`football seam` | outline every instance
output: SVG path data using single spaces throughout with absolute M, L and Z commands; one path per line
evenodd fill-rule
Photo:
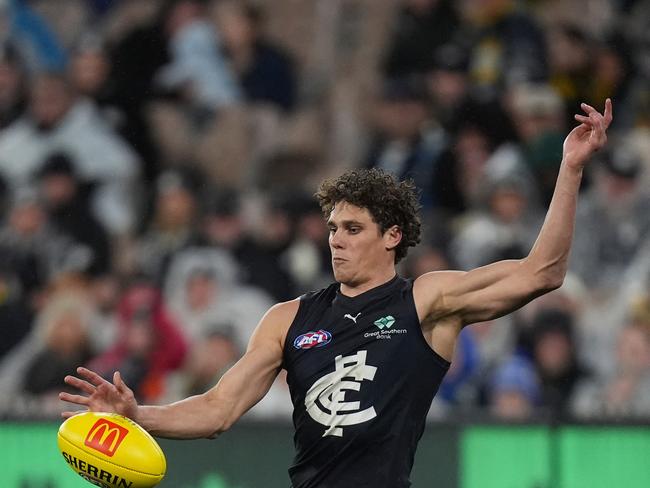
M 93 458 L 109 464 L 119 468 L 135 473 L 148 476 L 164 476 L 165 472 L 160 473 L 158 474 L 148 473 L 141 471 L 135 470 L 104 459 L 100 458 L 96 455 L 81 448 L 75 445 L 70 439 L 66 438 L 63 434 L 59 434 L 61 437 L 63 439 L 70 444 Z

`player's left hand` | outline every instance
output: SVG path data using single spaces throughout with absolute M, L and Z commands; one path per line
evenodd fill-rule
M 576 114 L 574 117 L 580 124 L 569 133 L 564 142 L 563 151 L 563 159 L 565 163 L 573 167 L 582 168 L 588 161 L 592 154 L 602 148 L 607 141 L 607 130 L 613 118 L 612 111 L 612 100 L 608 98 L 605 103 L 604 113 L 600 113 L 596 109 L 585 103 L 580 104 L 582 109 L 586 115 Z

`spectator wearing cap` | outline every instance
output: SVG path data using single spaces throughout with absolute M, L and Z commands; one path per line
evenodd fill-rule
M 599 165 L 595 168 L 594 183 L 579 203 L 576 219 L 576 230 L 570 266 L 593 290 L 606 294 L 615 291 L 620 285 L 620 281 L 630 262 L 650 235 L 650 195 L 641 185 L 643 169 L 640 156 L 632 146 L 617 143 L 599 157 Z
M 422 191 L 421 202 L 425 209 L 430 209 L 436 202 L 431 188 L 432 174 L 439 158 L 446 145 L 446 138 L 444 130 L 430 114 L 427 95 L 423 80 L 419 77 L 385 79 L 375 106 L 373 117 L 374 136 L 366 157 L 366 166 L 379 168 L 394 174 L 400 179 L 411 178 Z
M 106 230 L 90 211 L 89 206 L 90 188 L 81 182 L 73 162 L 65 153 L 54 153 L 47 158 L 37 175 L 40 194 L 51 224 L 62 234 L 77 242 L 86 246 L 92 254 L 91 263 L 87 270 L 92 275 L 104 274 L 111 269 L 110 243 Z
M 508 421 L 523 421 L 530 420 L 537 408 L 540 394 L 540 384 L 533 363 L 521 356 L 513 355 L 501 363 L 494 372 L 488 384 L 488 395 L 490 411 L 494 417 Z

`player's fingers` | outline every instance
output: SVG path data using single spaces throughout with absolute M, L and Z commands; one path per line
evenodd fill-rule
M 70 375 L 64 378 L 64 382 L 90 395 L 94 393 L 96 388 L 92 385 L 86 381 Z
M 604 116 L 605 127 L 607 128 L 610 124 L 613 118 L 613 106 L 611 98 L 607 98 L 605 102 L 605 108 L 603 118 Z
M 589 124 L 591 119 L 587 116 L 576 114 L 574 115 L 575 120 L 576 120 L 584 124 Z
M 109 383 L 103 378 L 95 372 L 83 367 L 78 367 L 77 370 L 78 373 L 85 378 L 93 385 L 97 387 L 103 384 Z
M 61 416 L 64 418 L 69 418 L 73 416 L 84 412 L 88 410 L 80 410 L 78 411 L 65 411 L 61 413 Z
M 72 394 L 65 392 L 60 392 L 59 395 L 59 399 L 71 403 L 88 406 L 89 402 L 89 398 L 85 396 Z
M 590 131 L 591 131 L 591 124 L 589 123 L 581 123 L 580 125 L 574 128 L 572 132 L 579 137 L 583 136 Z
M 604 134 L 605 129 L 604 125 L 604 121 L 602 115 L 597 112 L 593 113 L 589 113 L 589 117 L 591 121 L 591 124 L 597 133 L 595 134 L 599 137 Z
M 113 381 L 119 393 L 123 394 L 126 393 L 130 393 L 131 390 L 129 388 L 123 380 L 119 371 L 116 371 L 113 377 Z
M 580 106 L 581 106 L 582 110 L 588 114 L 594 113 L 598 113 L 598 111 L 593 107 L 583 102 Z

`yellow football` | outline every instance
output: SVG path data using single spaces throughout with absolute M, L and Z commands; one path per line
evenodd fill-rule
M 163 452 L 154 438 L 139 425 L 130 419 L 114 413 L 86 412 L 71 417 L 64 421 L 58 431 L 58 446 L 68 466 L 92 484 L 106 488 L 150 488 L 159 484 L 166 472 L 166 460 Z

